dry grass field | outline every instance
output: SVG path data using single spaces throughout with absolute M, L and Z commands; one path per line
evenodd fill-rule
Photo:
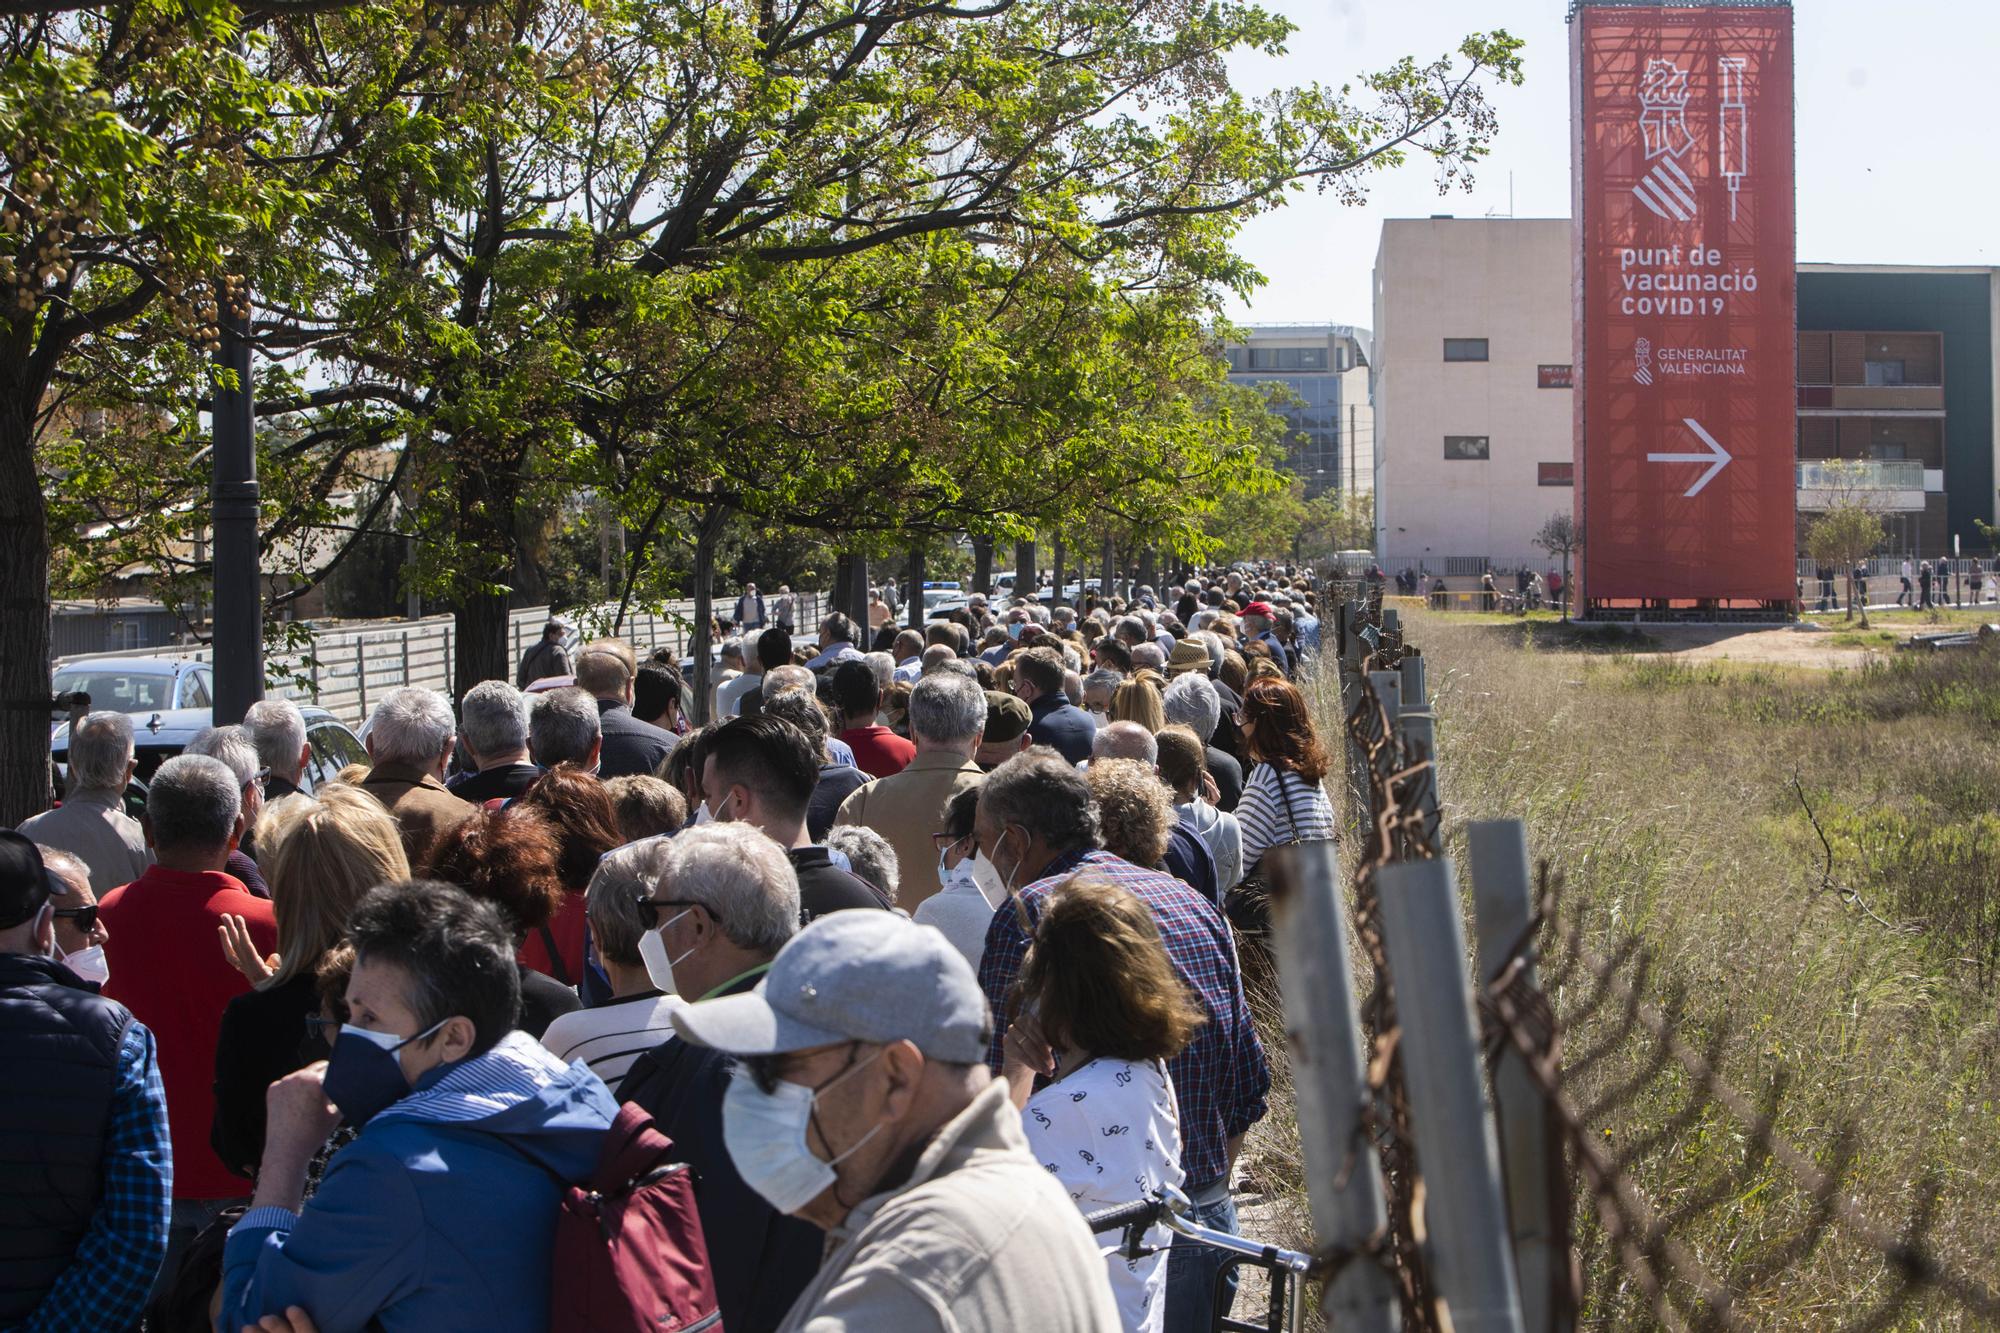
M 2000 651 L 1885 655 L 1854 670 L 1775 666 L 1634 651 L 1628 638 L 1418 613 L 1407 617 L 1408 640 L 1423 649 L 1437 703 L 1442 792 L 1451 851 L 1465 819 L 1524 817 L 1534 853 L 1560 871 L 1600 953 L 1633 934 L 1651 951 L 1650 993 L 1683 997 L 1682 1035 L 1697 1049 L 1719 1039 L 1725 1078 L 1754 1097 L 1782 1078 L 1779 1133 L 1825 1167 L 1847 1137 L 1849 1196 L 1888 1233 L 1900 1233 L 1926 1181 L 1939 1192 L 1928 1243 L 1947 1265 L 2000 1286 L 2000 796 Z M 1674 1233 L 1709 1272 L 1736 1289 L 1737 1313 L 1752 1328 L 1821 1330 L 1870 1314 L 1869 1327 L 1975 1328 L 1973 1318 L 1932 1297 L 1876 1312 L 1875 1301 L 1893 1286 L 1875 1253 L 1834 1231 L 1808 1253 L 1748 1282 L 1804 1225 L 1814 1206 L 1776 1165 L 1746 1161 L 1747 1135 L 1717 1112 L 1684 1113 L 1689 1089 L 1676 1066 L 1593 1127 L 1613 1149 L 1667 1129 L 1631 1166 L 1633 1183 L 1664 1213 L 1706 1197 Z M 1596 1328 L 1649 1327 L 1653 1319 L 1580 1208 L 1577 1227 L 1586 1265 L 1586 1325 Z M 1283 1106 L 1255 1142 L 1250 1177 L 1279 1198 L 1262 1214 L 1296 1241 L 1306 1229 L 1296 1210 L 1296 1127 Z M 1637 1047 L 1591 1069 L 1578 1101 L 1636 1073 Z M 1339 726 L 1330 692 L 1321 686 L 1324 727 Z M 1802 792 L 1832 849 L 1832 863 L 1800 800 Z M 1572 1051 L 1601 1031 L 1589 1025 L 1571 1037 Z M 1577 1005 L 1578 994 L 1555 994 L 1559 1011 Z

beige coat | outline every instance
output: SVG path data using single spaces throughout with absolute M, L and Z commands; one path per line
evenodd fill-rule
M 899 881 L 896 906 L 911 914 L 924 900 L 940 890 L 936 869 L 939 852 L 932 837 L 943 830 L 943 807 L 961 788 L 978 784 L 984 776 L 976 763 L 953 752 L 926 751 L 918 753 L 899 773 L 872 781 L 852 792 L 841 805 L 834 823 L 861 825 L 881 835 L 896 850 Z
M 435 776 L 411 764 L 377 764 L 362 780 L 359 786 L 386 806 L 399 824 L 406 853 L 414 874 L 422 874 L 430 850 L 437 840 L 460 822 L 479 814 L 479 807 L 451 793 Z
M 1102 1257 L 1069 1195 L 1033 1158 L 1005 1084 L 997 1078 L 937 1134 L 903 1185 L 864 1200 L 828 1238 L 829 1251 L 818 1274 L 793 1305 L 779 1333 L 1113 1333 L 1121 1326 Z

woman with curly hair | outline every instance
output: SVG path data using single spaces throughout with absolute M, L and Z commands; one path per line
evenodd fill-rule
M 1246 877 L 1257 876 L 1259 860 L 1269 848 L 1298 842 L 1332 840 L 1335 836 L 1334 811 L 1322 785 L 1331 764 L 1300 690 L 1280 677 L 1264 676 L 1249 680 L 1238 722 L 1251 767 L 1235 814 L 1241 831 L 1241 861 Z
M 602 856 L 623 843 L 614 803 L 603 782 L 574 763 L 562 763 L 542 775 L 514 802 L 516 806 L 536 810 L 548 820 L 558 839 L 558 870 L 565 894 L 545 930 L 534 931 L 523 948 L 521 961 L 567 985 L 589 984 L 586 977 L 585 893 Z M 607 982 L 599 998 L 610 995 Z
M 557 830 L 540 811 L 516 803 L 499 811 L 483 811 L 451 828 L 432 848 L 424 872 L 427 877 L 455 885 L 474 897 L 495 903 L 512 928 L 517 948 L 532 934 L 545 933 L 565 894 L 559 867 L 561 844 Z M 520 977 L 520 1028 L 538 1041 L 554 1018 L 581 1008 L 576 992 L 553 977 L 517 961 Z
M 1020 1012 L 1008 1026 L 1002 1071 L 1016 1105 L 1022 1108 L 1029 1148 L 1085 1213 L 1138 1200 L 1159 1186 L 1184 1182 L 1176 1097 L 1165 1063 L 1183 1050 L 1204 1018 L 1203 1008 L 1175 973 L 1146 902 L 1120 886 L 1084 872 L 1055 888 L 1044 903 L 1018 985 Z M 1124 1329 L 1156 1332 L 1164 1326 L 1169 1232 L 1160 1225 L 1147 1238 L 1158 1252 L 1136 1262 L 1112 1254 L 1106 1264 Z M 1050 1076 L 1046 1086 L 1035 1092 L 1037 1076 Z

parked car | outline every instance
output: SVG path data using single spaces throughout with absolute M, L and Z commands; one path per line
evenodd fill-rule
M 212 709 L 205 707 L 154 711 L 142 722 L 134 719 L 136 771 L 126 793 L 127 810 L 135 815 L 143 809 L 147 782 L 165 760 L 181 753 L 196 735 L 213 723 Z M 347 764 L 369 762 L 362 742 L 326 708 L 301 704 L 311 757 L 302 774 L 300 787 L 308 793 L 333 780 Z M 66 772 L 69 724 L 60 724 L 51 743 L 51 756 L 59 774 Z
M 92 709 L 136 714 L 188 709 L 208 709 L 212 704 L 213 674 L 210 663 L 188 659 L 134 657 L 126 658 L 91 658 L 58 663 L 52 674 L 52 688 L 55 693 L 81 691 L 90 694 Z

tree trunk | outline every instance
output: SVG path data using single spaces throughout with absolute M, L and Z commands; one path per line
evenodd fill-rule
M 1016 575 L 1014 589 L 1015 596 L 1034 599 L 1036 595 L 1036 549 L 1034 541 L 1016 542 Z
M 1108 607 L 1114 595 L 1116 582 L 1116 562 L 1115 541 L 1108 532 L 1103 539 L 1101 558 L 1100 596 Z
M 8 479 L 0 488 L 0 639 L 7 647 L 0 655 L 0 827 L 11 828 L 48 808 L 52 799 L 50 765 L 50 657 L 49 544 L 46 531 L 46 509 L 33 458 L 33 425 L 25 404 L 34 402 L 16 388 L 3 397 L 8 409 L 0 415 L 0 475 Z
M 1066 554 L 1065 545 L 1059 537 L 1053 543 L 1053 586 L 1052 607 L 1064 605 L 1063 599 L 1066 576 Z
M 924 549 L 920 544 L 911 548 L 909 559 L 909 573 L 910 593 L 907 610 L 907 623 L 910 628 L 922 631 L 926 617 L 924 593 L 925 571 Z
M 849 567 L 850 585 L 847 592 L 848 614 L 855 622 L 863 641 L 857 646 L 866 652 L 870 638 L 869 609 L 870 576 L 867 556 L 857 553 L 850 557 L 851 562 Z
M 852 555 L 843 553 L 836 556 L 836 566 L 827 601 L 827 611 L 853 615 L 853 609 L 848 602 L 852 586 Z M 803 631 L 806 627 L 802 622 L 799 628 Z
M 972 540 L 974 564 L 973 591 L 982 595 L 991 596 L 993 575 L 993 543 L 991 538 L 975 536 Z
M 693 718 L 696 725 L 705 725 L 709 720 L 713 672 L 711 658 L 713 611 L 713 583 L 715 550 L 726 522 L 728 509 L 721 505 L 710 505 L 702 510 L 696 526 L 696 536 L 690 575 L 692 589 L 694 626 L 690 641 L 691 670 L 687 683 L 692 694 Z
M 462 596 L 456 615 L 454 650 L 454 695 L 460 698 L 475 685 L 490 679 L 512 680 L 514 664 L 508 662 L 509 603 L 507 594 L 483 592 Z
M 1154 586 L 1157 594 L 1156 577 L 1156 555 L 1153 548 L 1147 547 L 1141 550 L 1139 558 L 1138 583 L 1143 586 Z

